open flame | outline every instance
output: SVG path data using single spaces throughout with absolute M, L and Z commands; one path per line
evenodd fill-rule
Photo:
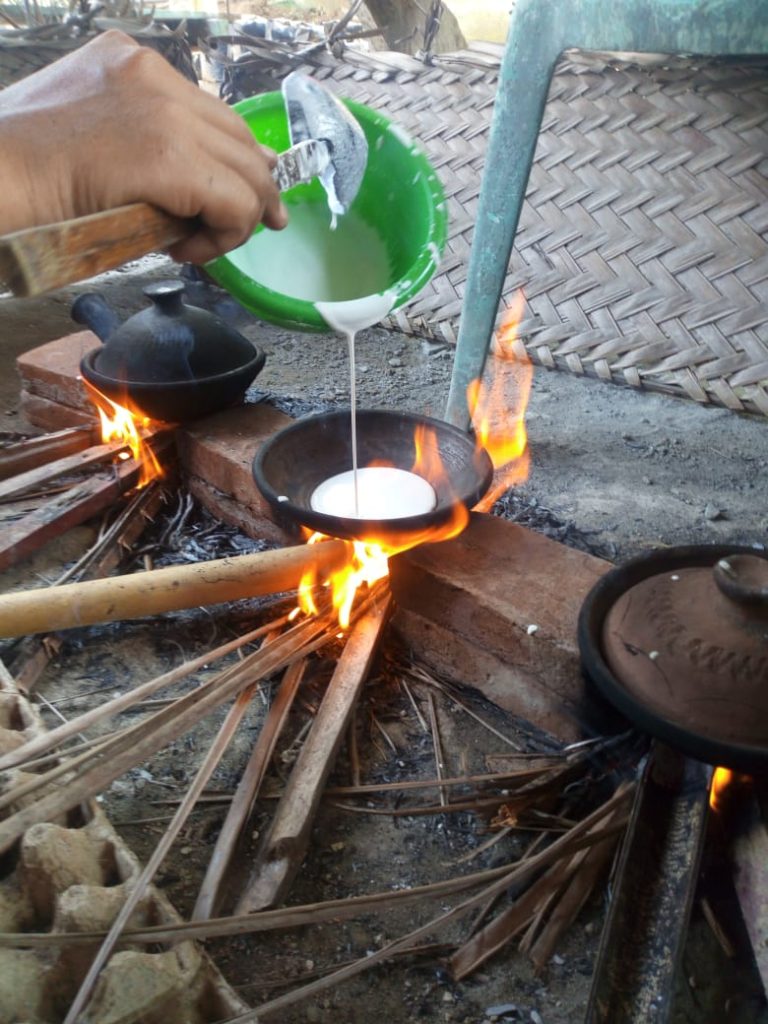
M 477 506 L 478 511 L 488 511 L 504 492 L 527 479 L 530 468 L 530 457 L 524 419 L 531 391 L 533 368 L 524 346 L 518 337 L 518 327 L 524 308 L 524 294 L 518 289 L 494 339 L 494 352 L 498 360 L 489 381 L 477 379 L 469 385 L 467 398 L 472 422 L 478 442 L 490 455 L 495 471 L 493 486 Z
M 751 776 L 735 772 L 727 768 L 719 766 L 714 771 L 710 790 L 709 803 L 711 809 L 716 812 L 722 812 L 725 801 L 725 793 L 734 786 L 742 786 L 751 782 Z
M 140 465 L 140 472 L 137 488 L 142 488 L 155 478 L 162 477 L 164 472 L 151 447 L 141 435 L 152 429 L 154 421 L 137 409 L 131 409 L 113 401 L 88 382 L 84 380 L 88 393 L 98 412 L 101 426 L 101 438 L 104 443 L 119 442 L 128 447 L 130 455 L 126 452 L 120 453 L 119 458 L 124 459 L 132 458 Z
M 449 518 L 443 523 L 427 526 L 420 530 L 405 530 L 399 535 L 389 533 L 386 539 L 374 536 L 350 542 L 350 557 L 347 564 L 325 580 L 318 580 L 313 569 L 309 570 L 301 580 L 298 591 L 299 608 L 307 615 L 317 614 L 318 610 L 314 595 L 319 587 L 330 588 L 332 604 L 342 630 L 348 627 L 356 595 L 363 586 L 369 587 L 389 574 L 388 560 L 391 556 L 423 543 L 446 540 L 461 533 L 469 521 L 469 513 L 461 502 L 455 501 L 450 508 Z M 441 459 L 434 430 L 427 425 L 419 425 L 414 438 L 416 453 L 411 471 L 429 480 L 433 487 L 445 487 L 447 475 Z M 309 536 L 308 543 L 316 543 L 326 539 L 325 535 L 316 532 Z
M 506 489 L 528 478 L 530 461 L 524 419 L 532 381 L 532 366 L 524 347 L 517 337 L 517 329 L 524 306 L 523 292 L 518 292 L 495 338 L 495 351 L 499 360 L 488 384 L 477 380 L 469 387 L 469 405 L 478 446 L 487 450 L 496 471 L 492 489 L 475 508 L 486 512 Z M 374 536 L 350 543 L 350 559 L 346 566 L 326 580 L 318 580 L 312 569 L 302 579 L 298 593 L 299 609 L 309 616 L 319 613 L 315 597 L 320 587 L 330 588 L 333 605 L 342 630 L 348 627 L 356 595 L 360 589 L 388 576 L 388 561 L 391 556 L 421 544 L 447 540 L 460 534 L 469 523 L 469 512 L 461 501 L 457 499 L 452 503 L 447 521 L 418 530 L 405 531 L 393 538 L 390 531 L 386 539 Z M 423 477 L 440 493 L 445 494 L 449 478 L 443 465 L 435 432 L 428 424 L 420 424 L 414 434 L 415 458 L 411 471 Z M 316 543 L 325 539 L 321 533 L 312 533 L 307 543 Z

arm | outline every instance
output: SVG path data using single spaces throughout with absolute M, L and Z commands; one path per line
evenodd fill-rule
M 288 220 L 271 173 L 275 155 L 258 144 L 241 118 L 220 101 L 188 82 L 157 53 L 112 30 L 62 59 L 0 93 L 0 234 L 26 227 L 77 217 L 135 201 L 147 201 L 180 217 L 199 217 L 202 230 L 172 248 L 171 255 L 181 261 L 204 262 L 244 242 L 259 222 L 277 230 Z

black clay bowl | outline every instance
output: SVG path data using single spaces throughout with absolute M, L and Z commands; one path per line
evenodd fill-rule
M 372 538 L 399 543 L 405 535 L 440 526 L 451 519 L 457 502 L 471 509 L 489 488 L 494 469 L 486 451 L 476 448 L 473 437 L 452 425 L 432 418 L 384 410 L 357 410 L 358 466 L 363 467 L 379 461 L 410 472 L 416 460 L 415 433 L 418 427 L 427 427 L 437 446 L 445 475 L 443 480 L 430 480 L 437 494 L 437 506 L 429 513 L 389 520 L 371 520 L 339 517 L 312 510 L 310 503 L 315 488 L 328 478 L 352 469 L 350 411 L 328 413 L 306 418 L 279 432 L 263 446 L 254 460 L 253 471 L 256 484 L 280 522 L 288 526 L 304 526 L 331 536 L 352 539 Z
M 261 370 L 265 361 L 265 354 L 249 344 L 246 361 L 233 369 L 206 377 L 168 382 L 147 382 L 119 380 L 99 372 L 97 360 L 103 348 L 97 348 L 87 353 L 81 361 L 80 370 L 85 380 L 118 404 L 125 404 L 126 398 L 147 416 L 155 420 L 176 423 L 197 419 L 229 407 L 242 397 L 250 384 Z

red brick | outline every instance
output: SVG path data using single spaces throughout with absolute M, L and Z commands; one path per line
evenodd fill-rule
M 17 367 L 22 383 L 22 389 L 29 394 L 76 409 L 90 411 L 92 406 L 80 376 L 79 366 L 81 357 L 100 344 L 99 340 L 91 331 L 81 331 L 47 343 L 25 353 L 17 358 Z
M 612 567 L 609 563 L 570 548 L 508 521 L 482 514 L 473 514 L 470 525 L 458 538 L 442 543 L 422 546 L 391 560 L 392 589 L 399 608 L 393 623 L 416 656 L 446 678 L 477 688 L 496 704 L 565 741 L 580 737 L 583 723 L 593 717 L 594 709 L 583 688 L 576 633 L 578 615 L 584 599 L 598 578 Z
M 68 427 L 94 423 L 96 419 L 93 409 L 89 412 L 43 398 L 25 390 L 20 393 L 20 409 L 26 421 L 33 425 L 47 432 L 54 432 Z
M 227 410 L 177 429 L 177 439 L 184 473 L 189 479 L 190 489 L 210 511 L 253 536 L 272 540 L 287 541 L 288 537 L 272 520 L 269 508 L 256 487 L 251 470 L 253 460 L 260 446 L 276 432 L 292 422 L 290 418 L 271 407 L 263 404 L 251 404 Z

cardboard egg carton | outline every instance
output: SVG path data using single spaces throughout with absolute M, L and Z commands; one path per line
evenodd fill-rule
M 89 802 L 57 821 L 40 823 L 28 829 L 16 848 L 6 856 L 5 871 L 0 871 L 0 932 L 78 932 L 108 929 L 121 907 L 129 887 L 141 872 L 141 865 L 95 802 Z M 167 1024 L 171 1021 L 187 1024 L 213 1024 L 244 1012 L 249 1008 L 228 985 L 208 956 L 191 940 L 171 946 L 121 946 L 103 970 L 89 1002 L 82 1024 Z M 0 948 L 0 1024 L 61 1024 L 98 949 L 96 942 L 91 946 L 51 946 L 45 949 Z M 0 670 L 0 753 L 5 753 L 46 729 L 33 705 L 18 691 L 9 675 Z M 129 928 L 178 923 L 182 920 L 167 899 L 151 886 L 129 922 Z M 0 778 L 0 791 L 21 781 L 26 773 L 10 771 Z

